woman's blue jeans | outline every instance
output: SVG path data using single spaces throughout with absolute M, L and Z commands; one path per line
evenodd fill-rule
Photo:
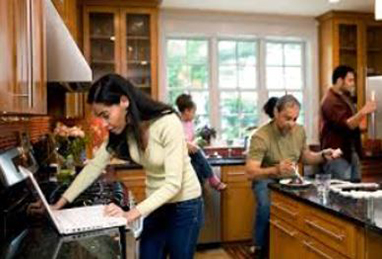
M 204 211 L 202 197 L 190 200 L 181 202 L 166 204 L 156 210 L 147 217 L 144 221 L 144 226 L 140 243 L 140 259 L 166 259 L 168 254 L 170 259 L 192 259 L 193 257 L 200 229 L 203 223 Z

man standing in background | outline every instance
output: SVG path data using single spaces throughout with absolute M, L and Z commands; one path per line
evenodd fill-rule
M 361 123 L 368 115 L 376 110 L 376 101 L 367 101 L 365 105 L 357 112 L 356 106 L 351 99 L 351 94 L 355 87 L 355 72 L 351 67 L 342 65 L 334 70 L 332 77 L 333 86 L 327 91 L 321 103 L 320 113 L 320 140 L 321 148 L 340 148 L 343 153 L 342 158 L 327 162 L 324 166 L 325 173 L 331 174 L 333 178 L 355 181 L 361 181 L 360 165 L 359 158 L 361 154 L 361 130 L 365 130 Z

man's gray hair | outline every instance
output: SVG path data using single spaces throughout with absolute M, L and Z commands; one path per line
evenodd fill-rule
M 301 104 L 300 103 L 293 95 L 288 94 L 279 98 L 276 104 L 276 109 L 280 112 L 285 109 L 289 107 L 298 106 L 298 108 L 301 108 Z

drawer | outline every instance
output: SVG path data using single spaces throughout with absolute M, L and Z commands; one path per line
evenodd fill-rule
M 356 245 L 357 231 L 355 226 L 349 223 L 329 214 L 313 208 L 311 207 L 305 206 L 301 209 L 303 209 L 303 220 L 302 224 L 304 232 L 318 241 L 327 246 L 342 254 L 351 258 L 354 258 L 356 254 Z
M 251 183 L 251 180 L 249 180 L 245 170 L 245 167 L 243 166 L 222 166 L 221 169 L 221 177 L 222 181 L 229 183 L 236 182 L 244 182 L 248 184 L 250 187 Z
M 299 223 L 301 220 L 300 204 L 292 199 L 279 194 L 276 192 L 272 191 L 271 194 L 271 214 L 272 214 L 285 221 L 297 227 L 297 228 L 301 228 Z
M 347 257 L 330 248 L 326 245 L 322 244 L 319 242 L 305 235 L 304 234 L 301 240 L 303 248 L 303 252 L 301 257 L 305 259 L 346 259 Z

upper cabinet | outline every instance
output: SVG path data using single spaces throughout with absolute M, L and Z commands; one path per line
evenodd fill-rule
M 0 112 L 5 113 L 42 114 L 46 114 L 46 62 L 45 27 L 45 12 L 44 0 L 16 0 L 12 1 L 3 1 L 0 12 L 2 21 L 0 25 L 0 42 L 4 56 L 0 60 L 0 66 L 5 72 L 1 77 L 1 90 L 0 101 L 1 105 Z
M 356 87 L 354 98 L 359 108 L 365 103 L 365 86 L 366 76 L 373 75 L 382 75 L 382 23 L 375 22 L 372 14 L 340 12 L 329 12 L 317 18 L 319 22 L 319 36 L 320 80 L 320 93 L 322 97 L 327 89 L 332 85 L 331 78 L 334 68 L 340 65 L 348 65 L 354 68 L 357 74 Z
M 93 71 L 93 76 L 95 80 L 108 73 L 117 73 L 122 75 L 129 79 L 138 87 L 153 97 L 157 99 L 157 10 L 154 8 L 136 8 L 114 7 L 106 7 L 84 6 L 84 48 L 85 56 L 89 63 Z
M 14 79 L 14 75 L 13 50 L 14 37 L 13 22 L 13 1 L 0 1 L 0 48 L 2 52 L 0 62 L 0 71 L 1 69 L 0 78 L 0 111 L 4 112 L 10 110 L 13 104 L 12 103 L 13 99 L 12 95 Z
M 52 0 L 53 3 L 56 9 L 65 23 L 73 38 L 77 43 L 78 37 L 78 29 L 77 25 L 78 21 L 77 15 L 78 17 L 78 11 L 77 0 Z

